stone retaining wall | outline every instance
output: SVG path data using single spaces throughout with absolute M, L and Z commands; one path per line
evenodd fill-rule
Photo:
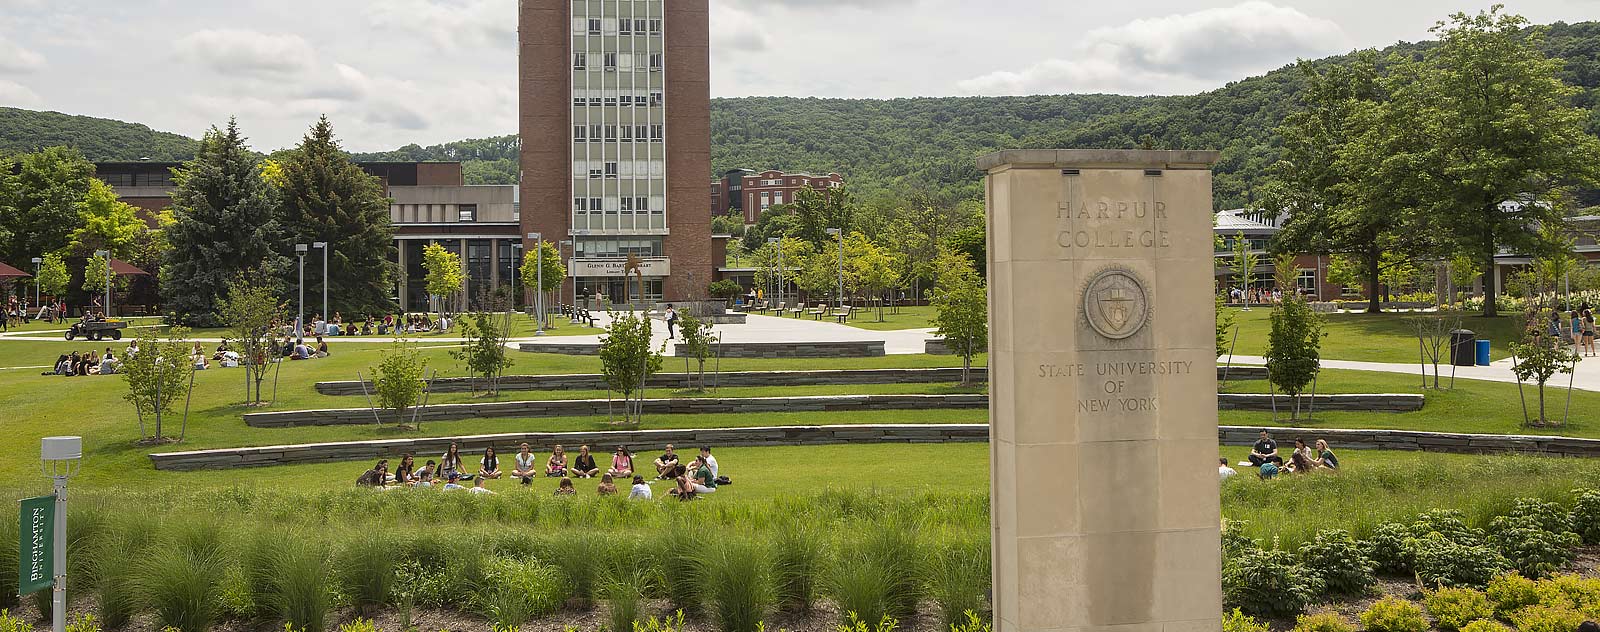
M 769 371 L 725 372 L 718 375 L 706 374 L 707 381 L 721 387 L 776 387 L 787 386 L 921 383 L 952 383 L 961 381 L 961 368 L 956 368 Z M 600 374 L 573 374 L 569 375 L 519 375 L 502 377 L 499 389 L 506 391 L 542 390 L 607 390 Z M 317 382 L 316 389 L 320 394 L 338 396 L 359 396 L 363 394 L 361 383 L 356 381 Z M 432 381 L 432 392 L 467 392 L 471 390 L 471 380 L 464 378 L 440 378 Z M 650 388 L 679 388 L 685 383 L 682 373 L 663 372 L 651 376 L 646 385 Z M 973 367 L 972 376 L 975 381 L 986 381 L 987 371 L 985 367 Z M 372 385 L 369 380 L 367 387 L 370 393 Z
M 1264 380 L 1268 378 L 1265 366 L 1234 365 L 1230 367 L 1218 366 L 1217 369 L 1218 380 L 1226 379 L 1230 381 L 1241 380 Z
M 518 349 L 523 352 L 587 356 L 599 356 L 599 343 L 552 343 L 540 342 L 538 343 L 520 343 Z
M 905 394 L 901 395 L 829 395 L 790 397 L 730 398 L 661 398 L 643 400 L 643 410 L 649 414 L 711 414 L 797 412 L 849 412 L 874 410 L 961 409 L 988 408 L 988 397 L 984 394 L 956 394 L 950 395 Z M 479 418 L 497 418 L 584 417 L 606 415 L 620 405 L 617 401 L 601 399 L 543 400 L 429 405 L 416 416 L 419 421 L 429 422 Z M 374 413 L 368 408 L 348 408 L 250 413 L 244 415 L 245 424 L 254 427 L 283 427 L 375 424 Z M 1390 412 L 1420 410 L 1424 396 L 1410 394 L 1317 395 L 1314 410 L 1335 411 Z M 1273 410 L 1269 395 L 1250 394 L 1218 394 L 1218 410 Z M 1276 404 L 1281 412 L 1286 412 L 1291 401 L 1281 396 Z M 1302 405 L 1308 404 L 1311 397 L 1305 396 Z
M 1314 399 L 1308 395 L 1301 396 L 1302 413 L 1313 403 L 1312 411 L 1402 412 L 1421 410 L 1424 404 L 1424 396 L 1420 394 L 1318 394 Z M 1226 393 L 1218 395 L 1218 410 L 1268 411 L 1273 409 L 1272 396 L 1265 394 L 1245 394 Z M 1293 398 L 1279 395 L 1276 404 L 1277 410 L 1286 414 L 1293 405 Z
M 491 444 L 501 453 L 514 452 L 517 445 L 525 441 L 541 452 L 548 453 L 553 445 L 600 445 L 602 453 L 621 443 L 646 456 L 666 443 L 689 446 L 752 447 L 854 443 L 919 443 L 982 442 L 988 440 L 988 424 L 909 424 L 757 427 L 716 429 L 633 430 L 551 433 L 520 433 L 233 448 L 149 454 L 152 463 L 157 470 L 220 469 L 310 463 L 396 458 L 409 452 L 427 457 L 443 453 L 451 441 L 458 441 L 463 452 L 480 453 Z M 1290 444 L 1295 437 L 1327 440 L 1335 450 L 1355 448 L 1483 454 L 1508 453 L 1580 457 L 1600 457 L 1600 440 L 1553 436 L 1463 434 L 1394 430 L 1219 426 L 1219 444 L 1244 447 L 1253 443 L 1261 429 L 1269 430 L 1282 444 Z
M 789 342 L 757 343 L 745 342 L 714 345 L 713 354 L 726 358 L 818 358 L 873 357 L 885 355 L 885 341 L 837 341 L 835 342 Z M 680 357 L 686 355 L 681 344 L 674 344 L 674 357 Z
M 599 453 L 609 453 L 615 445 L 627 445 L 647 460 L 667 442 L 683 446 L 685 455 L 695 446 L 736 447 L 814 445 L 853 443 L 920 443 L 987 442 L 988 424 L 907 424 L 903 425 L 852 425 L 761 427 L 718 429 L 634 430 L 551 433 L 515 433 L 453 437 L 399 439 L 221 449 L 150 454 L 150 459 L 157 470 L 225 469 L 246 467 L 395 458 L 410 452 L 428 458 L 445 451 L 451 441 L 458 441 L 463 453 L 481 453 L 486 446 L 493 446 L 502 454 L 513 454 L 520 443 L 527 442 L 536 450 L 547 454 L 555 443 L 574 448 L 584 444 L 600 446 Z
M 844 395 L 750 398 L 676 398 L 643 400 L 643 409 L 646 414 L 707 414 L 801 412 L 850 412 L 876 410 L 908 410 L 938 408 L 988 408 L 988 397 L 981 394 L 958 394 L 954 395 Z M 609 410 L 621 411 L 621 400 L 584 399 L 580 400 L 544 400 L 431 405 L 418 414 L 419 421 L 430 422 L 476 418 L 508 417 L 527 418 L 550 417 L 584 417 L 607 415 Z M 250 413 L 244 415 L 245 424 L 254 427 L 282 427 L 375 424 L 372 410 L 364 408 L 336 409 Z

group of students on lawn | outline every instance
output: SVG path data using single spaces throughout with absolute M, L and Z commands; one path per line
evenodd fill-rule
M 1314 451 L 1303 439 L 1295 438 L 1295 448 L 1287 462 L 1279 455 L 1277 443 L 1264 429 L 1246 460 L 1238 465 L 1258 468 L 1258 477 L 1264 480 L 1276 478 L 1282 472 L 1304 474 L 1319 470 L 1338 470 L 1339 461 L 1324 439 L 1316 439 Z M 1238 473 L 1229 466 L 1228 458 L 1219 458 L 1219 477 L 1224 480 Z
M 654 495 L 644 475 L 635 472 L 632 454 L 625 445 L 619 445 L 612 454 L 610 468 L 601 471 L 587 444 L 580 447 L 578 454 L 570 460 L 562 445 L 556 445 L 542 466 L 527 442 L 520 444 L 509 472 L 503 471 L 493 447 L 486 447 L 476 473 L 468 472 L 456 442 L 452 442 L 446 453 L 437 461 L 429 460 L 418 469 L 412 454 L 404 454 L 398 467 L 391 472 L 386 458 L 358 477 L 357 486 L 384 490 L 405 487 L 431 488 L 442 480 L 441 490 L 465 489 L 472 493 L 495 494 L 485 487 L 485 480 L 506 478 L 519 479 L 524 486 L 531 486 L 533 480 L 541 476 L 560 479 L 555 495 L 575 495 L 574 478 L 600 478 L 597 495 L 613 495 L 619 492 L 614 480 L 633 478 L 629 499 L 650 500 Z M 698 455 L 687 464 L 682 463 L 672 444 L 667 444 L 663 454 L 652 462 L 657 474 L 654 480 L 669 480 L 675 482 L 668 494 L 682 500 L 691 500 L 702 494 L 715 492 L 719 484 L 728 484 L 730 480 L 720 475 L 717 462 L 709 446 L 702 446 Z M 461 485 L 465 481 L 473 481 L 472 488 Z

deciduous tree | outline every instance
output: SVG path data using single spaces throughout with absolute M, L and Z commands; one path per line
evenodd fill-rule
M 430 296 L 445 300 L 457 297 L 462 290 L 465 280 L 459 255 L 446 249 L 437 243 L 432 243 L 424 247 L 422 265 L 425 272 L 424 286 Z
M 934 334 L 943 338 L 947 347 L 963 359 L 962 385 L 971 384 L 970 372 L 973 356 L 986 350 L 988 330 L 986 288 L 977 275 L 970 260 L 963 254 L 947 252 L 941 259 L 941 271 L 938 285 L 931 301 L 936 311 L 931 323 L 935 326 Z
M 1290 419 L 1296 419 L 1300 405 L 1300 395 L 1320 371 L 1320 345 L 1323 335 L 1322 320 L 1301 297 L 1289 295 L 1271 313 L 1268 346 L 1266 357 L 1270 381 L 1294 399 Z

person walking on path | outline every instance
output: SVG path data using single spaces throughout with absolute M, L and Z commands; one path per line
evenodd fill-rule
M 675 330 L 678 320 L 678 314 L 672 304 L 666 304 L 666 320 L 668 331 L 668 339 L 675 339 Z

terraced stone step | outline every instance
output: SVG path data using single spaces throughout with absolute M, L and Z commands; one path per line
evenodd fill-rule
M 785 371 L 753 371 L 705 373 L 707 384 L 723 387 L 771 387 L 794 386 L 917 383 L 955 383 L 961 380 L 961 368 L 870 369 Z M 607 390 L 602 375 L 596 374 L 572 374 L 568 375 L 516 375 L 502 377 L 498 388 L 504 391 L 552 390 Z M 363 394 L 361 381 L 334 381 L 316 383 L 316 390 L 323 395 L 358 396 Z M 443 378 L 432 381 L 432 392 L 467 392 L 473 390 L 473 381 L 468 378 Z M 647 388 L 678 388 L 684 386 L 683 373 L 657 373 L 648 379 Z M 987 369 L 975 366 L 972 370 L 972 381 L 981 382 L 987 380 Z M 487 387 L 483 380 L 478 380 L 478 389 Z M 366 385 L 369 393 L 373 386 L 369 380 Z

